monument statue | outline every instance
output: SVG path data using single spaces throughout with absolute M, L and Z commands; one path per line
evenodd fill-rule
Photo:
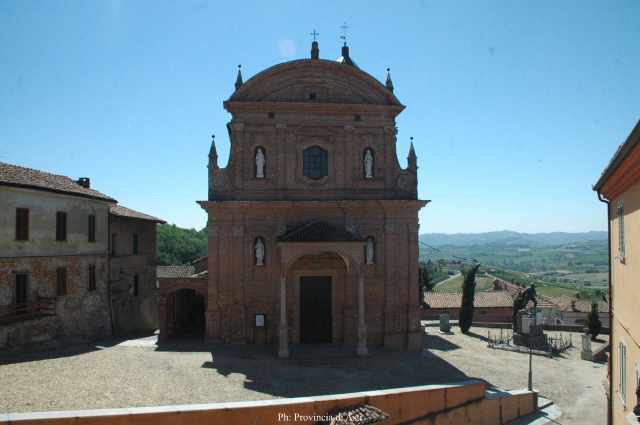
M 258 148 L 258 150 L 256 154 L 255 162 L 256 166 L 256 177 L 259 178 L 264 178 L 264 174 L 265 158 L 261 148 Z
M 532 282 L 529 288 L 527 288 L 523 291 L 521 292 L 520 297 L 523 301 L 523 310 L 528 304 L 531 300 L 534 304 L 534 312 L 537 307 L 536 292 L 535 287 L 535 283 Z
M 365 178 L 373 178 L 372 172 L 373 158 L 370 152 L 370 150 L 367 150 L 366 153 L 364 160 L 365 170 Z
M 366 249 L 366 264 L 374 264 L 374 247 L 373 240 L 369 238 L 367 242 Z
M 265 248 L 263 243 L 261 239 L 258 239 L 255 245 L 255 249 L 256 265 L 260 265 L 260 266 L 264 265 Z

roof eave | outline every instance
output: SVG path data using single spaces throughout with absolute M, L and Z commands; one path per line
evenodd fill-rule
M 640 139 L 640 119 L 625 141 L 611 160 L 596 183 L 593 187 L 593 191 L 599 191 L 613 173 L 621 163 L 632 148 L 637 144 Z
M 18 183 L 0 182 L 0 186 L 5 186 L 22 188 L 29 189 L 38 190 L 55 193 L 78 197 L 87 198 L 99 201 L 111 203 L 117 203 L 118 201 L 112 198 L 108 197 L 101 197 L 92 195 L 66 191 L 58 189 L 49 188 L 45 188 L 40 186 L 33 185 L 29 185 Z

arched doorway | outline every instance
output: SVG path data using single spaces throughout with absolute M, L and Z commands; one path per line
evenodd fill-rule
M 166 307 L 168 332 L 170 337 L 175 338 L 197 338 L 204 337 L 205 333 L 205 317 L 206 305 L 204 295 L 192 289 L 181 289 L 172 292 L 167 296 Z

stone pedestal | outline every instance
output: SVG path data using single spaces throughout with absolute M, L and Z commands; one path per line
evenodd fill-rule
M 440 315 L 440 332 L 445 333 L 451 332 L 450 331 L 450 326 L 449 322 L 450 316 L 448 315 L 444 314 Z
M 591 337 L 589 334 L 580 335 L 582 336 L 582 342 L 581 359 L 586 360 L 592 361 L 593 359 L 593 353 L 591 345 Z
M 547 337 L 544 333 L 542 318 L 542 311 L 539 307 L 534 314 L 535 319 L 534 324 L 530 325 L 529 326 L 528 319 L 530 315 L 530 310 L 522 310 L 517 313 L 516 330 L 513 335 L 513 341 L 514 345 L 524 346 L 539 349 L 547 345 L 548 345 Z

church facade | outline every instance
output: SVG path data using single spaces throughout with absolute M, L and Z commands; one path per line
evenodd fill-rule
M 223 105 L 233 118 L 227 125 L 231 146 L 227 168 L 218 168 L 215 142 L 210 149 L 208 172 L 209 184 L 208 200 L 198 202 L 208 214 L 208 264 L 204 320 L 207 342 L 279 344 L 279 356 L 288 357 L 290 343 L 358 343 L 358 354 L 367 354 L 367 343 L 394 348 L 420 349 L 422 343 L 418 259 L 418 212 L 428 201 L 417 200 L 417 161 L 412 143 L 406 169 L 397 162 L 395 117 L 405 108 L 394 95 L 390 76 L 385 85 L 359 69 L 349 55 L 348 47 L 343 47 L 343 56 L 338 62 L 318 59 L 318 45 L 314 41 L 311 59 L 292 61 L 271 67 L 244 83 L 239 71 L 235 92 Z

